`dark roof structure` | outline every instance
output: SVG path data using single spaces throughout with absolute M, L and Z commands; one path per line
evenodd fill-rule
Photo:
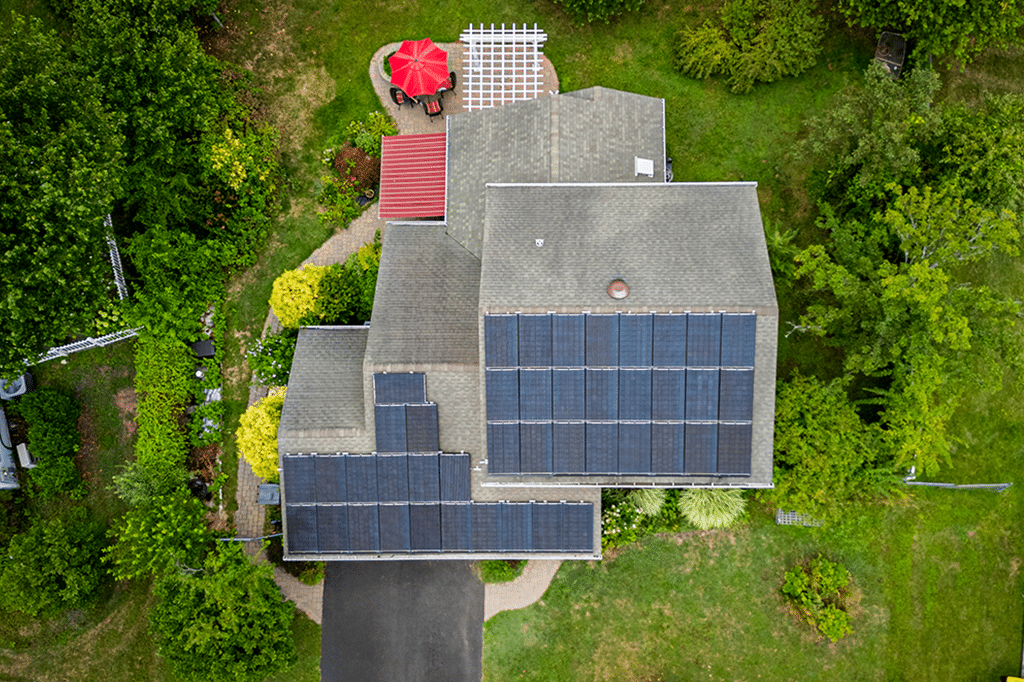
M 597 88 L 448 117 L 445 221 L 389 223 L 385 232 L 371 325 L 301 329 L 278 434 L 286 558 L 302 560 L 434 558 L 592 558 L 600 556 L 600 487 L 771 486 L 777 308 L 754 183 L 665 183 L 663 100 Z

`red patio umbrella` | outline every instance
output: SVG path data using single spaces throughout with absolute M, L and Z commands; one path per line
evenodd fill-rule
M 435 93 L 440 85 L 448 76 L 447 53 L 433 43 L 430 38 L 416 41 L 404 41 L 399 49 L 388 58 L 392 73 L 391 83 L 413 97 Z

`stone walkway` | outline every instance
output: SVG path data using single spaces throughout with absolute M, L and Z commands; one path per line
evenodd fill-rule
M 506 610 L 514 610 L 524 608 L 538 601 L 546 591 L 562 562 L 558 560 L 532 561 L 528 562 L 520 576 L 510 583 L 485 584 L 484 615 L 485 622 L 497 613 Z

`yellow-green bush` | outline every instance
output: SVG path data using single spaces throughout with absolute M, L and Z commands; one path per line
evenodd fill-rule
M 308 265 L 300 269 L 286 271 L 274 281 L 272 293 L 269 302 L 282 325 L 287 328 L 298 328 L 304 318 L 314 311 L 321 282 L 328 269 L 320 266 Z
M 278 448 L 277 433 L 286 392 L 282 389 L 273 392 L 261 401 L 249 407 L 240 419 L 240 425 L 236 434 L 239 449 L 257 476 L 269 481 L 278 480 Z

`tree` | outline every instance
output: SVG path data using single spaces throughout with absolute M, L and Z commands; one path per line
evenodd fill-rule
M 294 606 L 283 600 L 274 580 L 270 564 L 253 562 L 238 543 L 221 543 L 207 557 L 202 570 L 173 573 L 157 581 L 154 590 L 160 600 L 150 613 L 151 626 L 156 638 L 160 655 L 169 662 L 177 675 L 186 680 L 228 679 L 238 681 L 257 681 L 294 663 L 296 657 L 290 627 L 294 612 Z
M 10 378 L 24 372 L 24 360 L 30 360 L 73 334 L 89 331 L 95 314 L 106 302 L 114 282 L 106 255 L 104 216 L 109 212 L 122 184 L 121 140 L 115 120 L 103 106 L 101 86 L 93 74 L 69 58 L 68 51 L 54 34 L 44 31 L 39 21 L 15 15 L 0 44 L 0 166 L 5 170 L 0 175 L 0 288 L 4 293 L 0 300 L 0 377 Z
M 278 480 L 278 447 L 277 434 L 284 402 L 285 393 L 283 389 L 272 393 L 257 403 L 249 407 L 240 419 L 240 425 L 236 433 L 239 449 L 255 474 L 266 480 Z
M 37 521 L 29 530 L 14 537 L 11 541 L 2 565 L 2 583 L 4 587 L 0 595 L 6 607 L 35 616 L 41 613 L 49 615 L 63 609 L 79 607 L 86 604 L 95 597 L 105 572 L 102 559 L 104 543 L 102 525 L 88 519 L 85 508 L 76 506 L 66 516 Z

